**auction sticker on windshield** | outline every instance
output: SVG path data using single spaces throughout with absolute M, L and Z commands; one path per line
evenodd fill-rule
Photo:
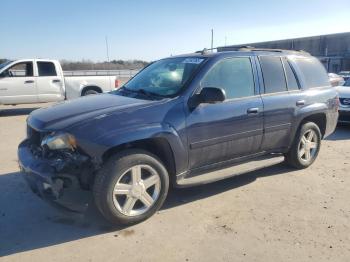
M 205 59 L 200 58 L 187 58 L 181 63 L 188 63 L 195 64 L 199 64 Z

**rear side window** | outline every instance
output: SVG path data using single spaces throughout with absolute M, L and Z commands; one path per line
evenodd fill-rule
M 252 96 L 254 95 L 254 81 L 251 63 L 250 58 L 246 57 L 237 57 L 233 58 L 227 58 L 222 60 L 213 66 L 203 79 L 201 83 L 202 87 L 214 87 L 221 88 L 225 91 L 227 99 L 231 99 Z
M 50 62 L 37 62 L 38 68 L 39 76 L 57 76 L 57 75 L 54 63 Z
M 298 82 L 296 78 L 295 72 L 292 70 L 291 66 L 287 60 L 286 58 L 282 58 L 283 64 L 285 69 L 287 84 L 288 90 L 299 90 L 299 86 Z
M 265 88 L 265 93 L 273 93 L 287 91 L 287 87 L 283 68 L 282 63 L 280 57 L 266 56 L 260 56 L 259 58 L 262 70 Z
M 319 61 L 319 60 L 313 57 L 309 57 L 305 58 L 301 58 L 295 58 L 294 60 L 304 77 L 305 83 L 308 88 L 320 87 L 325 86 L 330 86 L 330 84 L 328 76 L 326 71 L 324 67 Z

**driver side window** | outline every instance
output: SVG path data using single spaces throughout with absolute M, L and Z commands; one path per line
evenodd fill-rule
M 252 68 L 250 58 L 248 57 L 236 57 L 222 60 L 213 66 L 203 79 L 201 85 L 203 87 L 212 87 L 221 88 L 225 91 L 226 95 L 226 99 L 230 99 L 246 97 L 254 95 L 254 81 Z
M 33 63 L 31 62 L 22 62 L 14 65 L 8 69 L 6 71 L 6 76 L 11 77 L 29 77 L 33 76 Z

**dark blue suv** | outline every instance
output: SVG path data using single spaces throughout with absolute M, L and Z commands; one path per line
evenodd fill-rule
M 18 154 L 20 166 L 32 190 L 43 198 L 75 211 L 83 211 L 84 196 L 92 195 L 99 210 L 110 222 L 128 224 L 137 223 L 149 217 L 159 209 L 165 200 L 170 182 L 176 187 L 194 186 L 218 180 L 239 174 L 246 170 L 254 169 L 275 157 L 284 156 L 286 163 L 295 168 L 306 168 L 314 162 L 320 149 L 321 139 L 332 133 L 336 127 L 339 103 L 336 91 L 331 87 L 325 69 L 317 59 L 304 52 L 244 48 L 234 51 L 210 52 L 205 51 L 162 59 L 149 65 L 118 90 L 107 94 L 96 95 L 65 102 L 34 111 L 27 119 L 27 138 L 19 145 Z

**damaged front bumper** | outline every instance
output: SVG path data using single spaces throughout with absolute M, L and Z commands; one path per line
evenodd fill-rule
M 22 172 L 32 191 L 40 197 L 58 207 L 62 207 L 71 211 L 78 212 L 83 212 L 87 209 L 88 205 L 91 200 L 91 191 L 82 188 L 80 178 L 75 174 L 67 173 L 65 169 L 60 167 L 58 172 L 57 167 L 57 162 L 61 162 L 61 167 L 63 159 L 55 160 L 55 163 L 50 159 L 46 159 L 37 155 L 34 153 L 29 140 L 25 140 L 18 146 L 18 155 L 19 165 Z M 83 169 L 79 171 L 83 173 Z

